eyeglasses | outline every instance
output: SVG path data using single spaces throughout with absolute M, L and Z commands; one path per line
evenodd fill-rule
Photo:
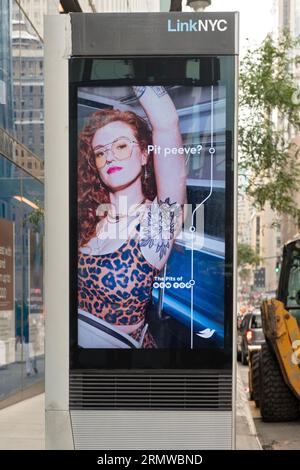
M 139 143 L 126 137 L 119 137 L 111 143 L 109 143 L 103 146 L 101 145 L 96 146 L 93 150 L 94 150 L 95 157 L 97 160 L 97 168 L 103 168 L 107 161 L 107 152 L 110 150 L 113 154 L 116 160 L 121 161 L 129 159 L 131 156 L 133 148 L 133 144 L 134 145 Z

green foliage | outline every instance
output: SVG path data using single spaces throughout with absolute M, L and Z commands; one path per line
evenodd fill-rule
M 24 225 L 27 224 L 31 227 L 33 231 L 37 232 L 40 231 L 44 218 L 44 208 L 43 208 L 38 200 L 33 201 L 37 207 L 38 208 L 34 209 L 29 213 L 28 213 L 24 219 Z
M 292 215 L 300 223 L 300 211 L 295 204 L 293 194 L 298 190 L 300 181 L 300 169 L 297 155 L 290 150 L 290 135 L 295 135 L 300 125 L 300 91 L 295 83 L 292 71 L 294 65 L 300 58 L 293 54 L 294 48 L 300 45 L 300 40 L 292 38 L 286 31 L 276 42 L 269 34 L 258 49 L 249 49 L 241 64 L 240 77 L 240 114 L 239 137 L 240 171 L 244 176 L 244 188 L 246 192 L 253 200 L 255 205 L 261 210 L 268 201 L 272 209 L 279 213 L 286 213 Z
M 238 258 L 238 267 L 243 267 L 246 265 L 254 266 L 259 264 L 260 260 L 260 258 L 250 245 L 243 243 L 239 243 L 238 246 L 238 254 L 237 252 Z
M 240 280 L 246 283 L 249 283 L 251 278 L 251 270 L 246 268 L 242 268 L 239 272 L 239 274 Z

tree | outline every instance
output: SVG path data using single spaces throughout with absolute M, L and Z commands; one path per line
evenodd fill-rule
M 261 210 L 268 201 L 274 212 L 282 214 L 291 214 L 300 225 L 300 211 L 294 201 L 294 193 L 299 190 L 300 174 L 298 152 L 290 152 L 290 136 L 297 133 L 300 123 L 300 92 L 295 83 L 292 71 L 295 63 L 300 63 L 299 58 L 292 52 L 300 43 L 300 39 L 294 39 L 286 31 L 275 41 L 269 34 L 259 48 L 249 49 L 241 63 L 240 76 L 240 113 L 239 136 L 240 172 L 244 177 L 243 186 L 247 195 L 251 197 L 255 205 Z
M 239 275 L 240 279 L 246 283 L 250 281 L 251 275 L 251 270 L 250 268 L 254 266 L 259 264 L 260 258 L 250 245 L 243 243 L 238 243 L 238 258 L 237 263 L 238 261 Z
M 238 246 L 238 267 L 242 267 L 246 265 L 254 266 L 255 265 L 259 264 L 260 260 L 260 259 L 259 255 L 255 252 L 251 246 L 245 243 L 239 243 Z
M 44 218 L 44 209 L 39 200 L 36 199 L 34 202 L 36 207 L 25 216 L 23 222 L 24 227 L 26 224 L 35 232 L 39 232 L 41 229 L 41 225 L 43 224 Z

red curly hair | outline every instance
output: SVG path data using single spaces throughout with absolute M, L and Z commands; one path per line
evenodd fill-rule
M 79 246 L 84 246 L 96 233 L 96 225 L 100 221 L 101 217 L 96 214 L 98 206 L 110 202 L 108 189 L 102 184 L 95 162 L 95 157 L 92 146 L 92 142 L 95 132 L 99 129 L 112 122 L 120 121 L 129 125 L 132 129 L 142 151 L 152 144 L 152 134 L 146 121 L 133 112 L 127 111 L 126 112 L 115 109 L 96 111 L 90 117 L 88 123 L 83 129 L 79 136 L 78 143 L 78 178 L 77 182 L 78 200 L 78 214 Z M 149 153 L 146 166 L 147 179 L 144 175 L 142 171 L 142 188 L 144 197 L 150 200 L 154 199 L 156 195 L 156 187 L 153 162 L 153 155 Z

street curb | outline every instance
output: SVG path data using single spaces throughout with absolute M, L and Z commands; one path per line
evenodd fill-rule
M 237 366 L 237 395 L 240 399 L 243 405 L 242 409 L 248 425 L 250 433 L 251 436 L 254 437 L 258 445 L 259 449 L 259 450 L 263 450 L 263 448 L 259 439 L 253 417 L 250 408 L 247 396 L 245 391 L 244 388 L 239 369 L 239 366 Z

